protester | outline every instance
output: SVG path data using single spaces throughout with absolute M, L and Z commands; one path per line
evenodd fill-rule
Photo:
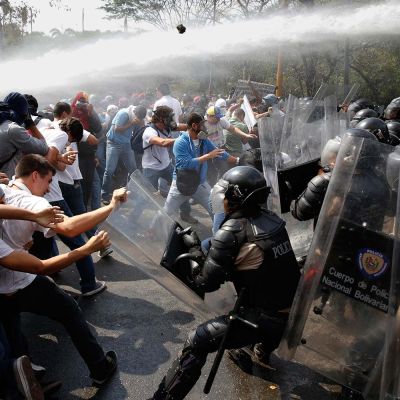
M 106 166 L 103 179 L 101 196 L 103 204 L 109 204 L 111 196 L 113 184 L 113 178 L 119 161 L 121 161 L 130 175 L 136 168 L 136 164 L 133 152 L 131 146 L 131 141 L 133 125 L 139 122 L 134 113 L 134 106 L 129 107 L 118 111 L 111 124 L 111 126 L 107 134 L 106 161 Z
M 95 156 L 98 144 L 94 145 L 89 142 L 83 142 L 77 145 L 80 154 L 79 161 L 79 166 L 83 175 L 82 186 L 85 207 L 88 207 L 91 196 L 96 163 Z M 96 136 L 100 134 L 102 128 L 100 120 L 92 104 L 89 104 L 88 95 L 84 92 L 78 92 L 71 103 L 72 112 L 72 116 L 78 118 L 85 130 Z
M 174 144 L 173 148 L 176 164 L 171 185 L 165 205 L 165 210 L 168 215 L 172 215 L 187 200 L 191 197 L 205 209 L 212 216 L 209 199 L 211 189 L 206 180 L 207 174 L 208 161 L 217 158 L 225 160 L 231 164 L 238 165 L 239 159 L 229 155 L 225 150 L 215 147 L 209 139 L 199 137 L 200 132 L 204 130 L 204 119 L 200 114 L 193 113 L 189 115 L 187 122 L 188 131 L 180 136 Z
M 36 127 L 28 112 L 28 104 L 24 96 L 19 93 L 13 92 L 5 97 L 4 101 L 0 105 L 0 170 L 10 178 L 13 176 L 16 165 L 24 153 L 30 153 L 44 155 L 48 154 L 48 147 L 43 137 Z M 26 129 L 32 128 L 32 135 L 29 135 Z

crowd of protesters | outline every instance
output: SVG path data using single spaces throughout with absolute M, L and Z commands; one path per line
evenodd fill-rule
M 213 97 L 183 95 L 179 101 L 172 96 L 168 84 L 158 85 L 155 98 L 151 98 L 143 93 L 136 93 L 129 98 L 108 95 L 103 98 L 80 91 L 72 99 L 63 99 L 44 109 L 39 108 L 40 99 L 31 94 L 9 93 L 0 104 L 0 230 L 0 397 L 10 399 L 29 398 L 42 399 L 47 388 L 37 380 L 45 373 L 45 367 L 35 364 L 29 357 L 29 348 L 20 323 L 20 312 L 27 312 L 47 316 L 63 325 L 85 363 L 95 384 L 101 386 L 114 374 L 117 366 L 117 355 L 112 351 L 105 352 L 93 334 L 74 298 L 64 292 L 50 276 L 75 262 L 80 276 L 81 297 L 90 298 L 106 290 L 106 282 L 96 280 L 95 267 L 91 254 L 96 251 L 100 257 L 109 256 L 113 251 L 106 232 L 96 228 L 127 195 L 125 187 L 130 173 L 139 168 L 152 185 L 166 197 L 166 211 L 180 210 L 180 219 L 193 224 L 198 222 L 191 214 L 191 197 L 213 215 L 209 200 L 211 188 L 217 179 L 231 166 L 238 164 L 240 155 L 253 143 L 257 147 L 257 135 L 243 123 L 245 113 L 240 107 L 241 103 Z M 200 179 L 192 194 L 180 193 L 176 183 L 177 170 L 197 169 Z M 71 251 L 60 255 L 56 237 Z M 207 139 L 199 133 L 208 131 Z M 207 160 L 212 162 L 207 170 Z

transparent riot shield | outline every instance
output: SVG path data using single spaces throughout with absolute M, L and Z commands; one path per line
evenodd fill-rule
M 287 112 L 286 119 L 288 123 L 284 125 L 283 133 L 281 137 L 280 152 L 289 155 L 292 165 L 299 165 L 304 164 L 319 158 L 321 150 L 321 141 L 323 122 L 323 99 L 328 88 L 324 83 L 318 91 L 312 100 L 304 104 L 294 97 L 289 96 L 289 108 Z
M 339 113 L 339 117 L 341 130 L 342 131 L 346 130 L 349 127 L 351 118 L 350 117 L 349 112 L 348 114 L 347 109 L 351 102 L 355 99 L 360 88 L 360 84 L 356 83 L 351 88 L 345 97 L 345 98 L 341 104 L 341 109 Z
M 315 232 L 289 318 L 287 329 L 279 349 L 281 356 L 295 360 L 339 383 L 362 393 L 374 377 L 375 366 L 383 347 L 387 320 L 394 236 L 392 227 L 397 215 L 391 204 L 391 192 L 385 169 L 392 147 L 370 139 L 352 138 L 346 136 L 342 142 L 333 173 L 319 217 Z
M 155 280 L 186 304 L 207 317 L 214 316 L 232 309 L 235 299 L 235 295 L 231 284 L 225 284 L 218 292 L 207 294 L 196 288 L 193 283 L 191 271 L 194 263 L 184 256 L 188 251 L 183 242 L 182 237 L 183 228 L 167 214 L 163 210 L 164 199 L 156 193 L 154 187 L 136 170 L 130 177 L 127 188 L 130 192 L 127 202 L 122 204 L 120 208 L 109 216 L 102 227 L 108 232 L 114 249 L 127 259 L 131 263 L 138 267 L 149 276 Z
M 296 221 L 288 211 L 289 211 L 291 201 L 294 196 L 299 195 L 305 188 L 309 180 L 317 174 L 318 167 L 311 164 L 306 165 L 299 168 L 294 166 L 289 155 L 279 151 L 282 133 L 282 122 L 283 118 L 278 114 L 274 114 L 270 117 L 261 118 L 258 123 L 260 144 L 264 173 L 267 183 L 271 188 L 271 193 L 268 199 L 268 208 L 279 215 L 285 220 L 287 229 L 291 242 L 296 257 L 304 257 L 308 250 L 313 234 L 313 226 L 312 221 Z M 289 97 L 289 105 L 296 102 L 293 97 Z M 292 122 L 285 120 L 283 126 Z M 288 176 L 293 184 L 288 183 Z
M 365 394 L 366 398 L 372 398 L 379 391 L 379 400 L 396 400 L 400 399 L 400 226 L 397 219 L 394 225 L 394 233 L 395 239 L 393 249 L 391 285 L 389 304 L 388 322 L 386 332 L 386 337 L 384 349 L 382 356 L 382 363 L 377 365 L 375 372 L 378 379 L 369 386 Z M 397 146 L 389 156 L 386 171 L 387 178 L 392 189 L 393 203 L 397 202 L 397 211 L 396 215 L 400 215 L 400 196 L 398 196 L 400 188 L 400 146 Z
M 321 132 L 321 145 L 320 154 L 329 140 L 333 139 L 345 131 L 341 131 L 339 118 L 339 114 L 337 110 L 337 97 L 333 95 L 324 98 L 324 121 L 323 128 Z

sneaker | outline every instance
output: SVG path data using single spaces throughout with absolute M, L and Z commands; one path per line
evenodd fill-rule
M 109 246 L 103 249 L 98 252 L 98 256 L 101 258 L 104 258 L 108 256 L 112 253 L 113 253 L 113 250 L 111 246 Z
M 90 297 L 102 292 L 103 291 L 107 288 L 106 283 L 103 281 L 97 281 L 96 279 L 96 283 L 94 288 L 92 289 L 86 290 L 82 292 L 82 296 L 85 297 Z
M 31 362 L 31 367 L 34 373 L 37 380 L 41 380 L 45 374 L 46 372 L 46 368 L 40 365 L 35 364 Z
M 105 358 L 100 364 L 100 365 L 95 368 L 95 371 L 90 374 L 92 380 L 94 385 L 99 387 L 105 384 L 114 374 L 117 368 L 117 354 L 113 351 L 108 351 L 105 356 Z
M 101 202 L 104 206 L 108 206 L 110 204 L 110 200 L 106 200 L 104 198 Z
M 195 218 L 193 217 L 189 214 L 180 214 L 180 218 L 181 220 L 190 224 L 198 224 L 199 221 Z
M 44 400 L 44 396 L 41 387 L 39 383 L 36 379 L 33 371 L 31 365 L 29 358 L 26 356 L 22 356 L 14 361 L 13 365 L 14 373 L 18 389 L 25 399 L 30 400 Z

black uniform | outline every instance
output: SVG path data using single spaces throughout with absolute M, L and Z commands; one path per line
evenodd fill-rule
M 293 201 L 291 208 L 291 212 L 294 218 L 301 221 L 309 220 L 314 218 L 316 222 L 322 206 L 332 173 L 332 170 L 326 167 L 323 173 L 314 177 L 308 184 L 307 187 L 297 199 Z
M 196 284 L 208 292 L 215 291 L 226 281 L 232 281 L 238 293 L 245 286 L 246 292 L 240 311 L 242 317 L 258 325 L 257 330 L 235 320 L 227 339 L 226 348 L 232 349 L 262 342 L 266 351 L 271 352 L 279 345 L 287 320 L 289 309 L 292 303 L 300 275 L 298 267 L 283 220 L 273 213 L 256 206 L 247 211 L 242 210 L 229 214 L 213 238 L 210 250 L 200 273 L 195 278 Z M 228 315 L 223 315 L 200 325 L 190 333 L 180 357 L 176 359 L 154 395 L 154 399 L 183 399 L 189 392 L 200 376 L 208 354 L 217 350 L 228 324 Z

